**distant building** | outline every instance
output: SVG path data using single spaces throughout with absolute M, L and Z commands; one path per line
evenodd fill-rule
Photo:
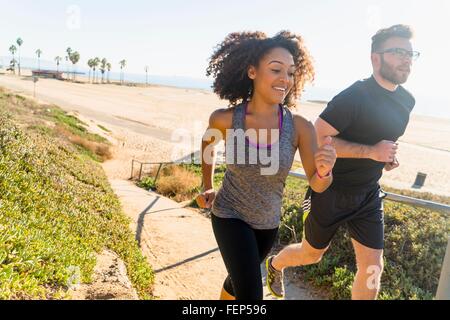
M 34 76 L 44 78 L 51 78 L 60 80 L 64 80 L 63 74 L 64 75 L 65 74 L 67 78 L 73 76 L 71 77 L 78 75 L 85 75 L 85 73 L 83 72 L 75 72 L 48 70 L 32 70 L 32 76 Z
M 62 80 L 63 78 L 63 72 L 59 71 L 47 70 L 32 70 L 32 76 L 40 77 L 45 78 L 52 78 Z

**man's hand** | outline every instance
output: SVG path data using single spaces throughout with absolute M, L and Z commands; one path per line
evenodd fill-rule
M 385 167 L 383 168 L 387 171 L 391 171 L 399 167 L 400 164 L 399 163 L 396 157 L 394 157 L 394 161 L 389 163 L 386 163 Z
M 371 147 L 370 157 L 371 159 L 379 162 L 392 163 L 394 162 L 398 147 L 398 144 L 392 141 L 390 141 L 384 140 Z
M 196 197 L 196 201 L 199 207 L 205 209 L 210 209 L 212 206 L 216 194 L 214 189 L 209 189 L 200 194 Z
M 320 176 L 326 176 L 330 172 L 331 172 L 333 168 L 336 161 L 337 154 L 335 149 L 332 144 L 332 140 L 331 136 L 325 137 L 324 143 L 317 151 L 315 155 L 315 163 L 317 171 Z

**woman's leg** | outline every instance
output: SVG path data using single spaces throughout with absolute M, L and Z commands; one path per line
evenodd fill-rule
M 278 228 L 270 230 L 254 230 L 255 235 L 258 246 L 259 259 L 260 263 L 263 263 L 272 248 L 277 236 Z M 220 297 L 220 300 L 235 300 L 234 292 L 230 276 L 228 276 L 224 282 Z
M 236 300 L 230 276 L 228 275 L 224 282 L 220 296 L 220 300 Z
M 237 300 L 263 300 L 263 293 L 260 266 L 261 261 L 260 250 L 257 239 L 255 232 L 249 225 L 242 221 L 237 219 L 224 219 L 211 215 L 213 230 L 232 284 L 232 288 L 233 292 L 228 293 L 235 296 Z M 262 244 L 266 244 L 261 252 L 263 255 L 267 250 L 266 248 L 269 242 L 273 243 L 273 241 L 267 241 L 259 239 Z
M 258 249 L 260 260 L 260 264 L 264 262 L 265 262 L 266 259 L 272 248 L 277 236 L 278 230 L 278 228 L 274 229 L 266 230 L 254 230 L 256 238 L 258 245 Z

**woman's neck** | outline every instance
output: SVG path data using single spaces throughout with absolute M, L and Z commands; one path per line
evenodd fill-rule
M 268 102 L 260 96 L 256 94 L 254 94 L 249 102 L 248 101 L 247 111 L 252 114 L 265 115 L 279 114 L 278 113 L 279 105 Z

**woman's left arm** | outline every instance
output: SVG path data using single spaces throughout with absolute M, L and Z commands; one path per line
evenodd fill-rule
M 298 148 L 305 173 L 307 176 L 309 184 L 314 191 L 318 193 L 324 192 L 331 184 L 333 180 L 332 172 L 336 159 L 336 151 L 332 145 L 332 138 L 328 136 L 325 140 L 323 145 L 319 147 L 314 126 L 311 122 L 298 115 L 294 115 L 294 122 L 296 130 Z

